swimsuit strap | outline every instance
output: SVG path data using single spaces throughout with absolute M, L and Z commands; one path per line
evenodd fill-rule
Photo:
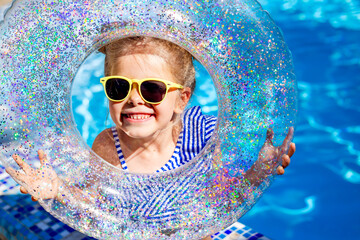
M 118 154 L 120 164 L 121 164 L 122 169 L 128 171 L 128 168 L 125 161 L 120 145 L 120 143 L 116 127 L 111 127 L 112 133 L 113 133 L 113 137 L 115 142 L 115 146 Z

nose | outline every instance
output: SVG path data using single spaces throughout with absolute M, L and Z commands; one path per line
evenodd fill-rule
M 139 91 L 138 92 L 138 87 L 136 83 L 133 83 L 129 96 L 127 102 L 130 104 L 134 105 L 134 106 L 142 104 L 146 104 L 145 103 L 141 97 Z

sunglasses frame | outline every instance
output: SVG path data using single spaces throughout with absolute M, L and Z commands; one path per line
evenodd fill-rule
M 182 85 L 165 80 L 157 78 L 147 78 L 139 80 L 137 79 L 130 79 L 126 77 L 122 76 L 108 76 L 100 79 L 101 84 L 102 83 L 106 97 L 111 101 L 116 102 L 121 102 L 125 100 L 129 96 L 132 89 L 133 83 L 136 83 L 138 92 L 143 101 L 150 104 L 160 104 L 166 97 L 169 89 L 172 88 L 181 89 L 185 88 Z M 162 100 L 158 102 L 154 102 L 148 101 L 144 98 L 140 89 L 141 89 L 141 84 L 146 81 L 157 81 L 165 84 L 166 88 L 165 96 L 164 96 Z M 110 80 L 115 78 L 120 78 L 125 80 L 128 81 L 128 82 L 130 86 L 127 94 L 123 99 L 119 100 L 115 100 L 110 98 L 107 93 L 106 90 L 106 83 L 109 79 Z

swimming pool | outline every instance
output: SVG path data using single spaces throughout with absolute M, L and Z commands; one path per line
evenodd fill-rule
M 359 1 L 327 0 L 306 0 L 300 1 L 262 0 L 263 7 L 268 10 L 283 32 L 294 59 L 295 69 L 299 85 L 299 116 L 294 140 L 297 145 L 297 151 L 285 175 L 278 178 L 253 209 L 242 218 L 241 222 L 273 239 L 299 240 L 310 239 L 360 239 L 360 209 L 358 205 L 360 198 L 360 110 L 359 104 L 360 76 L 360 8 Z M 73 88 L 73 112 L 80 131 L 90 146 L 97 133 L 110 124 L 109 116 L 107 125 L 107 104 L 102 92 L 102 86 L 97 82 L 102 73 L 102 55 L 94 54 L 84 64 L 78 75 Z M 205 69 L 198 67 L 197 90 L 193 98 L 193 104 L 205 105 L 204 111 L 210 114 L 216 114 L 217 106 L 215 93 Z
M 360 137 L 360 109 L 358 105 L 360 98 L 357 93 L 360 89 L 360 7 L 358 1 L 345 0 L 286 0 L 261 0 L 262 4 L 272 15 L 274 19 L 284 32 L 285 38 L 293 54 L 299 86 L 299 117 L 294 140 L 298 150 L 284 176 L 279 177 L 250 212 L 242 218 L 241 222 L 273 239 L 358 239 L 360 235 L 360 209 L 358 205 L 360 194 Z M 102 92 L 102 87 L 98 82 L 98 77 L 102 76 L 102 56 L 94 53 L 80 69 L 73 88 L 73 111 L 79 130 L 90 145 L 98 132 L 111 124 L 109 119 L 106 124 L 107 112 L 106 101 Z M 193 104 L 205 105 L 204 111 L 210 114 L 216 114 L 216 99 L 210 78 L 205 76 L 205 71 L 199 67 L 198 89 L 193 98 Z

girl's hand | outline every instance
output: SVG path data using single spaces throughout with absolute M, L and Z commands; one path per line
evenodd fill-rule
M 42 150 L 38 150 L 38 154 L 41 166 L 37 169 L 32 168 L 26 163 L 17 155 L 15 154 L 12 156 L 15 161 L 24 172 L 24 174 L 10 167 L 5 170 L 10 175 L 16 180 L 26 185 L 26 187 L 21 186 L 20 191 L 25 194 L 30 192 L 33 193 L 32 200 L 37 201 L 37 199 L 47 199 L 56 198 L 58 193 L 58 189 L 61 184 L 61 181 L 51 166 L 44 153 Z
M 289 149 L 288 154 L 284 154 L 282 157 L 282 166 L 279 166 L 277 169 L 277 174 L 279 175 L 283 175 L 285 173 L 285 169 L 290 163 L 290 159 L 294 153 L 295 153 L 296 149 L 295 143 L 291 142 L 290 145 Z
M 270 171 L 272 169 L 281 161 L 282 165 L 277 168 L 276 173 L 280 175 L 284 174 L 284 170 L 290 163 L 290 157 L 294 154 L 295 150 L 295 144 L 290 142 L 293 136 L 294 132 L 293 126 L 288 130 L 288 133 L 281 146 L 277 147 L 274 146 L 272 140 L 273 142 L 274 133 L 272 129 L 268 129 L 266 139 L 264 144 L 260 151 L 258 161 L 259 165 L 261 163 L 264 168 L 264 164 L 268 166 Z M 289 146 L 288 154 L 285 154 L 286 147 Z

